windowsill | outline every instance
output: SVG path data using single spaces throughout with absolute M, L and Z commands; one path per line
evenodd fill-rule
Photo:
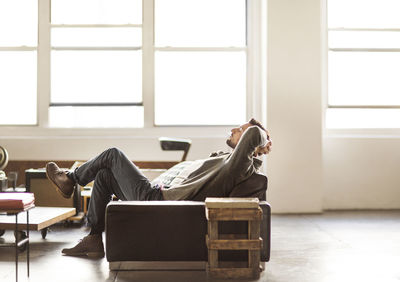
M 0 126 L 0 138 L 32 139 L 45 137 L 52 138 L 125 138 L 129 139 L 136 138 L 151 138 L 163 136 L 168 136 L 188 138 L 225 138 L 228 134 L 233 126 L 163 126 L 139 128 L 49 128 L 34 126 Z
M 383 138 L 400 138 L 400 128 L 324 128 L 324 137 L 331 138 Z

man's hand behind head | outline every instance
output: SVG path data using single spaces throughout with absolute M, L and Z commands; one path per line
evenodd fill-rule
M 256 149 L 253 155 L 254 157 L 261 156 L 261 155 L 270 153 L 272 149 L 272 141 L 271 139 L 268 139 L 268 141 L 266 145 L 265 146 L 261 146 L 257 148 Z M 269 136 L 267 137 L 269 138 Z

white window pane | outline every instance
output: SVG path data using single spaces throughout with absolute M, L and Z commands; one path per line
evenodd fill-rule
M 329 128 L 400 128 L 400 109 L 327 109 L 326 114 L 326 127 Z
M 37 0 L 0 0 L 0 46 L 37 46 L 37 28 L 38 22 L 37 18 L 38 10 L 38 4 Z
M 136 127 L 143 127 L 143 107 L 127 106 L 123 107 L 50 107 L 49 112 L 49 121 L 50 127 L 62 127 L 77 128 L 82 127 L 86 128 L 90 127 L 101 128 L 112 128 L 117 127 L 121 128 Z
M 51 5 L 51 19 L 53 24 L 142 24 L 142 0 L 52 0 Z
M 37 66 L 36 51 L 30 51 L 28 52 L 0 52 L 0 120 L 0 124 L 16 125 L 21 124 L 31 125 L 37 123 L 37 105 L 36 101 L 37 85 Z
M 130 47 L 141 46 L 142 37 L 141 28 L 53 28 L 51 34 L 52 46 L 57 47 L 68 47 L 72 46 L 89 47 L 97 46 L 106 47 Z
M 52 60 L 51 88 L 52 92 L 51 97 L 51 101 L 55 103 L 60 102 L 121 102 L 142 102 L 142 77 L 141 72 L 142 68 L 141 51 L 52 51 Z
M 392 52 L 329 52 L 329 78 L 328 82 L 329 100 L 329 104 L 334 105 L 391 105 L 395 104 L 400 105 L 400 92 L 399 75 L 400 53 Z
M 375 32 L 367 31 L 329 31 L 329 47 L 332 48 L 400 48 L 400 32 L 386 31 L 373 31 Z
M 246 0 L 155 0 L 155 32 L 156 46 L 176 46 L 187 47 L 198 46 L 196 47 L 207 46 L 211 47 L 218 46 L 246 46 Z
M 225 125 L 238 124 L 246 118 L 246 52 L 156 52 L 155 63 L 155 121 L 157 125 Z
M 381 28 L 400 28 L 400 19 L 399 15 L 400 7 L 400 1 L 396 0 L 328 0 L 328 25 L 330 28 L 345 27 L 350 28 L 348 27 Z

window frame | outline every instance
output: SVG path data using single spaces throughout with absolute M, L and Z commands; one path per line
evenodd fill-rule
M 369 47 L 363 48 L 347 48 L 329 47 L 329 35 L 330 31 L 351 31 L 390 32 L 400 32 L 400 28 L 371 28 L 349 27 L 330 27 L 328 24 L 328 18 L 329 14 L 328 7 L 328 2 L 333 0 L 325 0 L 322 4 L 322 48 L 324 50 L 322 66 L 323 64 L 323 85 L 322 90 L 324 94 L 323 97 L 323 117 L 322 117 L 324 132 L 329 135 L 334 136 L 337 134 L 347 134 L 363 136 L 366 134 L 368 135 L 387 134 L 400 134 L 400 126 L 395 128 L 388 127 L 374 128 L 355 127 L 349 128 L 331 128 L 327 127 L 326 118 L 328 109 L 400 109 L 400 104 L 386 105 L 387 104 L 375 105 L 364 105 L 360 104 L 358 105 L 354 104 L 350 105 L 348 104 L 334 105 L 329 103 L 329 69 L 329 63 L 328 58 L 330 52 L 400 52 L 400 48 L 373 48 Z
M 6 51 L 19 52 L 27 52 L 36 51 L 37 57 L 38 59 L 38 51 L 39 45 L 37 40 L 36 45 L 24 45 L 4 46 L 0 46 L 0 52 Z M 36 114 L 36 123 L 28 124 L 0 124 L 0 128 L 9 127 L 19 127 L 26 126 L 28 127 L 37 126 L 38 122 L 39 122 L 38 115 L 38 110 L 39 104 L 38 106 L 39 95 L 37 90 L 35 94 L 37 102 L 36 105 L 37 105 Z M 38 15 L 39 13 L 39 6 L 38 8 Z M 37 32 L 39 32 L 39 29 L 37 29 Z M 38 60 L 36 64 L 39 64 Z M 39 22 L 39 17 L 38 20 Z
M 210 136 L 221 134 L 221 128 L 229 129 L 231 125 L 196 125 L 192 126 L 184 125 L 154 125 L 154 54 L 160 47 L 154 47 L 154 0 L 143 0 L 142 37 L 142 56 L 143 60 L 142 89 L 144 112 L 144 128 L 64 128 L 49 127 L 49 115 L 48 110 L 51 103 L 50 98 L 51 83 L 50 78 L 50 61 L 51 51 L 55 49 L 62 49 L 62 47 L 51 47 L 51 0 L 38 0 L 38 45 L 36 49 L 38 54 L 37 73 L 37 125 L 0 125 L 4 133 L 12 132 L 12 135 L 20 136 L 33 135 L 42 135 L 46 136 L 59 135 L 79 136 L 83 135 L 98 136 L 113 134 L 120 136 L 131 136 L 133 131 L 142 136 L 158 136 L 172 132 L 178 132 L 183 128 L 187 134 L 197 135 L 199 127 L 203 129 L 201 135 L 204 136 L 204 129 Z M 263 39 L 266 35 L 266 27 L 262 26 L 266 11 L 264 0 L 247 1 L 247 45 L 246 49 L 247 57 L 247 69 L 246 118 L 254 117 L 262 119 L 265 106 L 265 78 L 261 77 L 265 74 L 265 63 L 263 59 L 265 48 Z M 60 28 L 59 23 L 52 26 Z M 194 48 L 178 48 L 182 50 Z M 33 48 L 29 47 L 17 47 L 21 48 Z
M 332 47 L 334 48 L 329 47 L 329 41 L 328 43 L 328 55 L 330 51 L 331 52 L 366 52 L 370 53 L 377 52 L 391 52 L 400 53 L 400 48 L 370 48 L 372 47 L 364 48 L 342 48 Z M 345 104 L 341 105 L 335 105 L 329 104 L 329 100 L 328 98 L 327 108 L 332 109 L 338 108 L 339 109 L 400 109 L 400 104 L 386 105 L 349 105 Z M 327 28 L 329 38 L 329 31 L 358 31 L 387 32 L 400 32 L 400 28 L 347 28 L 343 27 L 331 28 Z

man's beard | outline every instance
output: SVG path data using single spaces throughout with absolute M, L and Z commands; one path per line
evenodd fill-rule
M 226 144 L 233 149 L 235 148 L 235 146 L 232 142 L 230 138 L 226 140 Z

